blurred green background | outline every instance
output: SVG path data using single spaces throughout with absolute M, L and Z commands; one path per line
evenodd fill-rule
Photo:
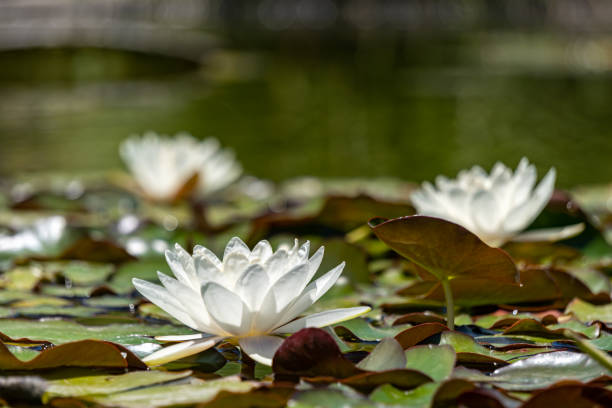
M 446 1 L 392 2 L 311 0 L 232 2 L 198 0 L 130 1 L 71 1 L 23 2 L 8 0 L 0 5 L 0 174 L 8 175 L 30 171 L 88 172 L 122 167 L 116 148 L 124 137 L 149 130 L 167 133 L 187 131 L 198 137 L 214 136 L 235 150 L 247 173 L 276 180 L 305 175 L 325 177 L 365 177 L 388 176 L 420 181 L 440 174 L 453 175 L 459 170 L 477 163 L 489 168 L 498 159 L 513 167 L 525 155 L 543 172 L 550 166 L 557 167 L 559 186 L 612 181 L 612 34 L 612 11 L 599 1 Z

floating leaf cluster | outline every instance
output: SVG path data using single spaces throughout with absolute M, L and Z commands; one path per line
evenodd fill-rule
M 0 204 L 0 402 L 6 406 L 101 407 L 171 407 L 175 406 L 350 407 L 491 407 L 612 406 L 610 359 L 612 348 L 611 276 L 612 272 L 612 187 L 586 186 L 567 192 L 555 191 L 548 204 L 527 231 L 584 224 L 584 232 L 563 242 L 538 241 L 508 242 L 500 248 L 490 247 L 468 229 L 438 218 L 416 215 L 410 199 L 418 186 L 395 180 L 293 180 L 277 185 L 248 176 L 213 196 L 153 201 L 127 185 L 124 173 L 80 176 L 46 175 L 7 179 L 2 186 Z M 138 294 L 131 280 L 158 282 L 158 272 L 172 273 L 163 254 L 177 243 L 190 252 L 198 244 L 220 255 L 233 236 L 240 236 L 250 248 L 265 238 L 273 248 L 308 239 L 312 248 L 326 247 L 314 281 L 343 261 L 347 264 L 337 284 L 301 315 L 354 307 L 372 308 L 366 315 L 321 329 L 310 326 L 279 338 L 279 347 L 269 365 L 254 362 L 241 352 L 239 340 L 225 337 L 203 352 L 152 367 L 142 360 L 166 346 L 159 339 L 199 334 Z

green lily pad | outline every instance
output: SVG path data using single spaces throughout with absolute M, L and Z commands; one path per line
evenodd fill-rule
M 442 345 L 438 346 L 432 345 L 422 345 L 413 347 L 405 350 L 406 368 L 417 370 L 426 374 L 437 382 L 443 381 L 449 377 L 453 370 L 456 360 L 456 354 L 454 349 L 449 345 Z
M 53 320 L 37 321 L 17 319 L 5 319 L 0 321 L 0 325 L 2 333 L 12 338 L 26 338 L 33 337 L 40 340 L 45 340 L 57 345 L 68 342 L 87 339 L 105 340 L 125 345 L 137 345 L 147 343 L 158 343 L 151 337 L 161 335 L 174 335 L 194 333 L 190 328 L 167 325 L 137 324 L 113 324 L 107 325 L 102 328 L 98 326 L 87 326 L 66 320 Z
M 89 395 L 110 394 L 177 380 L 187 377 L 191 374 L 191 371 L 176 372 L 152 371 L 138 371 L 117 375 L 94 375 L 90 376 L 66 378 L 49 381 L 47 390 L 42 400 L 47 402 L 52 399 L 58 397 L 76 397 Z
M 471 337 L 457 332 L 448 331 L 441 334 L 440 345 L 446 344 L 452 346 L 455 350 L 457 354 L 457 359 L 458 363 L 470 365 L 480 365 L 503 366 L 507 365 L 509 361 L 521 358 L 542 352 L 537 349 L 520 349 L 503 352 L 493 350 L 485 347 L 479 344 Z
M 225 391 L 236 393 L 245 393 L 255 388 L 257 383 L 245 381 L 240 381 L 239 377 L 227 377 L 220 379 L 207 381 L 191 378 L 188 383 L 184 384 L 170 385 L 160 385 L 142 388 L 105 395 L 91 396 L 83 398 L 84 400 L 107 406 L 118 406 L 130 408 L 162 407 L 179 405 L 202 404 L 213 400 L 220 392 Z
M 358 363 L 357 367 L 363 370 L 374 371 L 380 371 L 407 368 L 415 368 L 406 366 L 406 358 L 402 347 L 394 338 L 385 338 L 371 351 L 369 355 Z
M 575 299 L 568 304 L 565 310 L 566 315 L 570 313 L 583 322 L 587 322 L 597 320 L 605 322 L 612 322 L 612 304 L 609 304 L 597 306 L 589 303 L 580 299 Z
M 355 319 L 352 319 L 333 326 L 337 334 L 342 335 L 344 330 L 347 330 L 356 337 L 362 340 L 369 341 L 378 341 L 384 338 L 393 337 L 407 328 L 411 326 L 407 325 L 402 325 L 391 327 L 375 327 L 362 318 Z
M 458 371 L 455 376 L 473 381 L 490 382 L 507 390 L 533 390 L 547 387 L 557 382 L 570 380 L 586 382 L 610 373 L 587 355 L 579 353 L 564 351 L 543 353 L 523 359 L 496 370 L 490 375 L 483 375 L 474 371 Z
M 385 406 L 398 406 L 416 408 L 427 408 L 431 407 L 435 393 L 440 385 L 436 383 L 426 383 L 412 390 L 404 391 L 398 389 L 390 384 L 386 384 L 381 386 L 371 393 L 370 399 L 376 402 L 385 404 Z

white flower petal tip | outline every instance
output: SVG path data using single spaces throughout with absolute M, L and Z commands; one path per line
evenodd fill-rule
M 511 240 L 514 242 L 554 242 L 571 238 L 580 234 L 587 228 L 583 222 L 572 225 L 563 227 L 531 230 L 518 235 Z
M 537 178 L 536 169 L 526 158 L 522 158 L 515 171 L 498 162 L 488 175 L 480 166 L 474 166 L 471 170 L 461 170 L 455 179 L 448 179 L 442 176 L 436 177 L 436 187 L 427 182 L 423 183 L 423 187 L 412 194 L 412 201 L 419 214 L 441 218 L 461 225 L 474 233 L 491 246 L 500 246 L 511 240 L 532 223 L 547 204 L 553 193 L 556 176 L 556 170 L 552 167 L 537 186 L 535 186 Z
M 156 366 L 164 364 L 186 357 L 202 352 L 215 346 L 223 338 L 219 337 L 212 337 L 204 339 L 184 341 L 161 349 L 153 353 L 142 359 L 148 366 Z
M 236 180 L 241 175 L 241 168 L 230 151 L 220 149 L 219 142 L 214 139 L 206 139 L 201 141 L 185 133 L 180 133 L 172 137 L 157 134 L 153 132 L 147 132 L 142 137 L 132 136 L 120 144 L 120 154 L 142 191 L 150 198 L 157 201 L 171 201 L 177 198 L 183 193 L 194 190 L 199 194 L 203 195 L 220 190 Z
M 294 333 L 304 328 L 316 327 L 321 328 L 356 318 L 371 311 L 371 307 L 363 306 L 361 307 L 346 308 L 340 309 L 335 309 L 317 313 L 297 319 L 278 328 L 274 332 L 279 334 L 286 333 Z
M 179 335 L 172 335 L 160 336 L 156 336 L 155 339 L 162 342 L 180 342 L 192 340 L 196 340 L 213 337 L 207 335 L 203 333 L 195 333 L 197 334 Z
M 240 338 L 238 341 L 243 353 L 245 353 L 255 361 L 268 366 L 271 366 L 274 355 L 285 339 L 274 336 L 251 336 L 249 337 Z
M 333 286 L 339 277 L 344 266 L 344 262 L 310 283 L 322 262 L 323 248 L 318 249 L 311 257 L 309 243 L 299 244 L 296 240 L 292 247 L 282 246 L 274 252 L 268 241 L 261 241 L 251 249 L 239 238 L 233 238 L 226 246 L 222 260 L 209 250 L 201 246 L 195 246 L 192 254 L 179 247 L 167 252 L 167 261 L 176 279 L 161 273 L 157 274 L 162 286 L 140 279 L 133 279 L 134 286 L 141 294 L 175 318 L 200 333 L 184 335 L 160 336 L 158 340 L 175 344 L 158 351 L 145 359 L 147 363 L 158 364 L 205 350 L 210 343 L 221 338 L 236 338 L 247 354 L 255 360 L 265 364 L 271 363 L 273 353 L 283 340 L 273 335 L 280 333 L 290 333 L 304 327 L 323 327 L 357 317 L 370 311 L 369 307 L 359 307 L 331 310 L 293 320 L 307 309 Z

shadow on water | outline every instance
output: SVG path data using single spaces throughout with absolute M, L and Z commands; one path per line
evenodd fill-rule
M 558 168 L 560 186 L 591 182 L 605 182 L 612 179 L 612 167 L 608 165 L 612 152 L 612 82 L 607 70 L 587 70 L 555 64 L 554 52 L 546 54 L 554 61 L 527 65 L 515 64 L 526 44 L 510 47 L 502 41 L 485 47 L 479 38 L 467 37 L 455 40 L 418 39 L 399 47 L 394 43 L 367 42 L 353 49 L 328 51 L 314 50 L 221 50 L 211 54 L 201 66 L 184 60 L 135 53 L 95 49 L 34 49 L 0 53 L 0 173 L 49 170 L 76 171 L 102 170 L 121 166 L 117 153 L 118 143 L 128 135 L 149 130 L 173 133 L 184 129 L 199 137 L 214 136 L 235 150 L 248 173 L 276 180 L 302 175 L 334 177 L 347 176 L 393 176 L 414 180 L 432 179 L 438 173 L 451 175 L 461 168 L 477 163 L 489 168 L 498 159 L 514 165 L 524 154 L 537 163 L 541 172 L 553 165 Z M 517 52 L 514 56 L 493 51 L 501 49 Z M 541 50 L 555 50 L 555 46 L 542 45 Z

